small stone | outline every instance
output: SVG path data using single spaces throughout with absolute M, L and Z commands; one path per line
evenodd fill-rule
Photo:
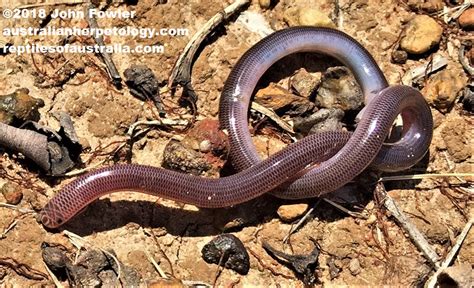
M 17 90 L 11 94 L 5 95 L 0 95 L 0 122 L 11 125 L 17 120 L 22 122 L 30 120 L 33 121 L 38 121 L 40 117 L 38 110 L 40 107 L 44 107 L 44 101 L 41 99 L 30 97 L 28 88 L 22 88 Z
M 334 28 L 336 27 L 332 20 L 330 19 L 328 15 L 317 9 L 313 8 L 305 8 L 307 7 L 300 9 L 299 14 L 299 24 L 305 26 L 325 27 L 330 28 Z
M 405 51 L 400 50 L 396 50 L 392 52 L 391 58 L 393 63 L 400 64 L 405 64 L 407 60 L 408 56 L 407 52 Z
M 270 8 L 270 7 L 272 3 L 271 2 L 273 1 L 269 0 L 259 0 L 259 4 L 262 9 L 266 9 Z
M 349 265 L 349 270 L 353 276 L 354 276 L 358 275 L 361 271 L 361 268 L 359 260 L 355 258 L 354 258 L 350 260 Z
M 283 205 L 278 208 L 277 213 L 282 220 L 286 222 L 291 222 L 299 218 L 305 213 L 308 208 L 308 204 L 304 203 L 299 203 L 301 204 L 295 204 Z
M 463 88 L 466 84 L 467 79 L 464 75 L 463 71 L 455 67 L 449 67 L 442 71 L 437 73 L 430 78 L 428 80 L 425 86 L 422 90 L 422 93 L 425 97 L 429 103 L 439 110 L 444 113 L 448 112 L 452 107 L 459 93 Z
M 344 115 L 344 111 L 335 108 L 327 109 L 324 108 L 317 111 L 311 115 L 307 117 L 296 117 L 293 119 L 294 123 L 294 130 L 299 133 L 306 134 L 312 134 L 323 131 L 337 131 L 342 129 L 343 127 L 342 119 Z
M 461 15 L 458 19 L 460 26 L 467 30 L 471 30 L 474 29 L 474 8 L 469 8 L 461 14 Z
M 203 259 L 208 263 L 218 264 L 227 268 L 235 271 L 245 276 L 248 272 L 250 267 L 249 255 L 240 239 L 231 234 L 223 234 L 216 237 L 204 246 L 201 251 Z
M 302 114 L 314 108 L 314 103 L 311 102 L 306 98 L 294 95 L 285 89 L 279 86 L 272 82 L 268 87 L 261 89 L 256 93 L 255 97 L 255 101 L 260 104 L 267 108 L 272 109 L 277 112 L 285 111 L 291 115 L 297 115 Z
M 428 51 L 432 48 L 439 44 L 442 35 L 443 29 L 434 19 L 426 15 L 417 15 L 409 22 L 405 30 L 405 34 L 400 43 L 400 48 L 411 54 L 422 54 Z
M 301 96 L 308 98 L 314 93 L 321 82 L 322 74 L 320 73 L 313 75 L 308 72 L 302 67 L 292 78 L 291 85 L 296 91 Z
M 364 97 L 358 83 L 350 72 L 348 68 L 344 67 L 330 67 L 324 74 L 322 78 L 322 84 L 318 90 L 316 100 L 319 107 L 330 108 L 337 108 L 345 111 L 350 110 L 359 110 L 363 105 L 364 101 Z
M 22 188 L 17 184 L 12 182 L 8 182 L 3 185 L 1 189 L 0 189 L 7 203 L 12 205 L 16 205 L 20 203 L 23 197 L 23 195 Z
M 206 140 L 201 141 L 199 145 L 199 150 L 204 153 L 210 152 L 212 147 L 211 148 L 211 144 L 210 141 L 206 139 Z
M 470 112 L 474 112 L 474 86 L 466 86 L 463 91 L 463 102 L 462 100 L 463 105 L 463 109 Z
M 407 4 L 411 9 L 416 10 L 422 10 L 429 13 L 434 13 L 444 8 L 445 3 L 441 0 L 409 0 Z
M 213 154 L 218 156 L 225 155 L 227 150 L 227 137 L 223 131 L 219 129 L 220 124 L 218 120 L 210 119 L 204 119 L 197 122 L 188 132 L 182 142 L 183 145 L 189 148 L 206 153 L 211 151 Z M 205 152 L 200 148 L 205 148 L 206 152 Z

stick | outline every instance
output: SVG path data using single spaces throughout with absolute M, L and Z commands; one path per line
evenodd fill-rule
M 419 174 L 409 175 L 391 176 L 383 177 L 379 179 L 379 182 L 395 181 L 404 180 L 411 180 L 428 178 L 445 177 L 474 177 L 474 173 L 441 173 L 437 174 Z
M 383 184 L 380 181 L 376 186 L 375 193 L 380 195 L 379 199 L 383 199 L 383 204 L 386 208 L 408 234 L 413 242 L 434 267 L 437 268 L 439 267 L 439 257 L 428 242 L 424 236 L 411 222 L 401 211 L 392 197 L 389 196 L 386 191 Z
M 118 88 L 120 87 L 122 80 L 120 75 L 109 53 L 100 51 L 100 54 L 107 68 L 108 73 L 111 78 L 114 85 Z M 89 17 L 89 13 L 86 13 L 86 19 L 91 29 L 98 29 L 99 27 L 95 18 Z M 94 34 L 94 38 L 96 42 L 99 46 L 104 47 L 105 45 L 102 35 Z M 96 9 L 96 7 L 94 4 L 90 4 L 87 10 Z
M 54 2 L 42 3 L 40 3 L 25 5 L 16 6 L 14 9 L 27 9 L 32 8 L 49 6 L 64 5 L 73 5 L 82 4 L 90 1 L 73 0 L 65 1 L 59 1 L 55 0 Z
M 263 106 L 253 101 L 250 108 L 266 116 L 272 120 L 279 126 L 286 131 L 291 133 L 293 134 L 295 133 L 292 126 L 288 123 L 280 118 L 274 111 Z
M 191 39 L 186 46 L 177 61 L 169 77 L 168 86 L 171 89 L 176 83 L 184 87 L 193 99 L 197 99 L 197 98 L 191 84 L 191 68 L 196 52 L 208 35 L 221 23 L 232 15 L 242 7 L 250 2 L 250 0 L 236 0 L 235 2 L 227 7 L 222 11 L 213 16 Z
M 317 206 L 321 202 L 320 198 L 314 205 L 313 207 L 309 209 L 306 213 L 298 222 L 295 226 L 291 227 L 290 231 L 289 232 L 285 237 L 283 240 L 283 243 L 286 243 L 291 235 L 298 229 L 303 225 L 303 224 L 309 217 Z
M 43 262 L 43 264 L 46 270 L 51 278 L 53 282 L 57 288 L 62 288 L 64 287 L 59 281 L 52 271 L 49 268 L 47 264 Z
M 454 246 L 453 246 L 443 262 L 442 263 L 439 268 L 430 278 L 426 283 L 428 283 L 424 286 L 427 288 L 434 288 L 436 284 L 438 275 L 445 269 L 450 265 L 460 248 L 463 242 L 467 236 L 471 228 L 474 223 L 474 219 L 471 219 L 466 225 L 463 230 L 458 237 Z
M 70 239 L 71 243 L 75 246 L 80 250 L 81 250 L 81 248 L 85 247 L 86 244 L 92 247 L 94 247 L 94 245 L 90 244 L 87 240 L 76 234 L 67 230 L 64 230 L 63 233 L 65 235 Z M 115 255 L 114 255 L 108 251 L 99 247 L 96 247 L 100 250 L 105 254 L 106 254 L 112 258 L 116 263 L 118 268 L 117 273 L 117 278 L 116 283 L 120 282 L 121 274 L 121 264 Z M 76 256 L 76 260 L 75 263 L 77 261 L 77 257 Z
M 353 217 L 363 219 L 368 219 L 368 216 L 364 215 L 361 213 L 351 211 L 329 199 L 323 198 L 323 200 L 336 208 L 344 212 Z
M 161 268 L 159 265 L 152 256 L 146 249 L 145 252 L 145 253 L 150 262 L 151 262 L 161 277 L 165 279 L 169 279 L 169 278 Z

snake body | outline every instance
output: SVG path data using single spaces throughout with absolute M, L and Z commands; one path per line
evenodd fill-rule
M 241 172 L 217 179 L 210 179 L 143 165 L 117 165 L 97 170 L 76 179 L 67 185 L 49 201 L 40 214 L 40 219 L 46 227 L 55 228 L 65 223 L 90 203 L 102 196 L 117 191 L 135 191 L 209 208 L 226 207 L 250 200 L 270 191 L 280 198 L 298 198 L 315 197 L 334 190 L 346 184 L 370 165 L 384 171 L 397 171 L 411 167 L 424 156 L 431 141 L 433 126 L 431 112 L 424 98 L 417 90 L 407 86 L 388 86 L 386 79 L 369 52 L 351 37 L 337 30 L 306 27 L 295 27 L 275 32 L 257 43 L 242 56 L 229 75 L 220 99 L 219 116 L 222 128 L 228 130 L 231 162 Z M 335 57 L 352 71 L 364 94 L 366 106 L 355 132 L 323 132 L 308 136 L 263 161 L 259 158 L 248 131 L 247 120 L 250 99 L 259 79 L 270 66 L 283 57 L 298 52 L 317 52 Z M 393 123 L 399 113 L 403 120 L 402 138 L 395 143 L 383 144 Z M 295 180 L 295 174 L 303 176 Z

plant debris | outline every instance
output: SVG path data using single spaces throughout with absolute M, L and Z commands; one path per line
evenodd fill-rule
M 40 167 L 49 174 L 53 176 L 61 175 L 73 167 L 78 159 L 81 150 L 81 146 L 77 137 L 69 115 L 60 112 L 59 118 L 61 128 L 58 132 L 32 121 L 26 122 L 20 129 L 0 122 L 0 145 L 13 151 L 20 152 L 28 158 L 32 160 Z
M 161 99 L 159 93 L 159 84 L 157 79 L 155 75 L 152 70 L 148 67 L 144 65 L 138 65 L 134 64 L 123 72 L 126 78 L 126 83 L 129 88 L 132 95 L 144 101 L 151 100 L 155 105 L 159 111 L 160 116 L 164 117 L 166 113 L 163 107 Z
M 60 246 L 42 243 L 42 252 L 43 260 L 55 275 L 62 280 L 68 280 L 71 286 L 76 287 L 91 287 L 108 286 L 110 285 L 115 286 L 118 280 L 120 280 L 124 286 L 138 286 L 140 282 L 140 277 L 136 271 L 130 267 L 126 266 L 121 263 L 118 264 L 110 255 L 99 250 L 91 249 L 80 254 L 74 262 L 66 255 L 67 251 Z M 118 265 L 120 265 L 121 274 L 119 279 L 119 270 Z M 110 254 L 114 255 L 113 250 Z
M 267 242 L 263 242 L 262 246 L 270 255 L 280 262 L 282 262 L 286 265 L 291 267 L 294 271 L 303 276 L 303 281 L 306 285 L 310 285 L 314 284 L 317 280 L 315 274 L 315 270 L 318 266 L 318 259 L 320 252 L 320 248 L 317 244 L 311 253 L 307 255 L 291 255 L 277 250 L 271 246 Z

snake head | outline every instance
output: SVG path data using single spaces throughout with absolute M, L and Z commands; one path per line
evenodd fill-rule
M 39 214 L 39 219 L 40 221 L 45 227 L 50 228 L 56 228 L 63 224 L 65 222 L 65 218 L 64 217 L 59 211 L 54 203 L 48 203 Z

